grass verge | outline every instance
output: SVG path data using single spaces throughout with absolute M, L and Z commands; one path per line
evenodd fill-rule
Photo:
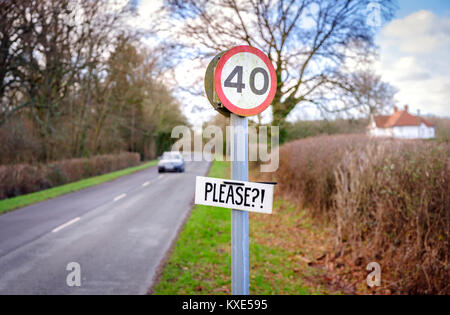
M 323 229 L 314 224 L 306 215 L 305 211 L 299 211 L 291 204 L 277 197 L 274 207 L 274 213 L 270 215 L 250 213 L 250 294 L 323 294 L 330 293 L 318 279 L 322 277 L 320 269 L 308 266 L 309 262 L 325 253 Z M 153 294 L 176 294 L 180 295 L 191 294 L 231 294 L 231 217 L 230 210 L 207 206 L 196 205 L 193 209 L 190 217 L 186 223 L 160 276 L 160 280 L 152 289 Z M 229 171 L 229 163 L 215 161 L 212 165 L 208 176 L 222 178 L 228 177 Z
M 24 195 L 3 200 L 0 201 L 0 214 L 38 202 L 53 198 L 65 194 L 83 189 L 116 179 L 116 178 L 130 174 L 147 168 L 156 165 L 158 161 L 151 161 L 141 165 L 124 169 L 106 174 L 97 176 L 71 183 L 48 189 L 37 192 Z

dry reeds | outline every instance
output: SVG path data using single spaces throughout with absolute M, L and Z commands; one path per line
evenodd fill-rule
M 450 229 L 450 145 L 432 142 L 412 141 L 382 140 L 353 135 L 351 136 L 324 136 L 296 141 L 283 146 L 280 151 L 280 167 L 277 173 L 277 179 L 283 191 L 309 209 L 314 216 L 329 221 L 335 228 L 335 242 L 337 250 L 367 262 L 376 261 L 383 266 L 383 273 L 388 276 L 389 289 L 393 292 L 426 294 L 441 293 L 450 293 L 449 281 L 450 277 L 449 251 Z

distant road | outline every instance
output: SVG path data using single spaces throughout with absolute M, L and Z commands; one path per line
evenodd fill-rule
M 195 176 L 207 174 L 209 162 L 186 162 L 186 173 L 170 173 L 158 174 L 156 166 L 107 183 L 26 207 L 0 216 L 0 294 L 145 294 L 151 285 L 153 277 L 158 266 L 168 249 L 184 219 L 188 214 L 193 204 L 195 185 Z M 70 272 L 65 269 L 70 262 L 77 262 L 81 267 L 81 287 L 69 287 L 66 283 L 67 276 Z

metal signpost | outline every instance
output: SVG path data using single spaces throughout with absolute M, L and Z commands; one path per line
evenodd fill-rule
M 231 181 L 225 183 L 223 179 L 197 178 L 196 189 L 196 204 L 205 204 L 231 208 L 232 222 L 231 248 L 232 254 L 232 295 L 249 295 L 249 222 L 248 211 L 272 213 L 273 191 L 273 186 L 248 182 L 248 116 L 257 115 L 266 109 L 271 103 L 276 92 L 277 82 L 275 71 L 271 61 L 262 51 L 250 46 L 238 46 L 219 54 L 209 63 L 205 77 L 205 89 L 208 99 L 215 109 L 224 115 L 230 116 L 231 134 Z M 239 204 L 242 198 L 243 203 Z

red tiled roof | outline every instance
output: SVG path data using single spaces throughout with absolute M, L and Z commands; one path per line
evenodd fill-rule
M 374 120 L 377 127 L 380 127 L 385 125 L 391 116 L 383 116 L 379 115 L 381 116 L 374 116 Z
M 424 119 L 424 118 L 412 115 L 405 110 L 401 111 L 397 111 L 391 116 L 375 116 L 374 119 L 375 123 L 378 128 L 387 128 L 399 126 L 419 126 L 423 123 L 429 127 L 434 126 Z

